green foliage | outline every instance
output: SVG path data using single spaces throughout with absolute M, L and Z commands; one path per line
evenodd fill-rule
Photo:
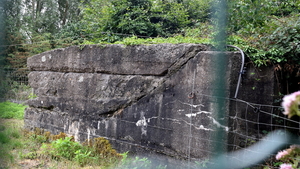
M 13 155 L 13 151 L 19 150 L 20 149 L 24 147 L 24 142 L 21 141 L 22 137 L 21 132 L 20 134 L 21 126 L 20 128 L 19 124 L 14 124 L 14 120 L 9 119 L 8 122 L 7 122 L 2 119 L 0 119 L 1 120 L 0 131 L 0 168 L 9 168 L 8 165 L 15 162 L 15 158 Z
M 183 0 L 182 3 L 187 12 L 190 22 L 189 26 L 196 26 L 200 24 L 204 23 L 210 20 L 211 14 L 211 7 L 213 3 L 213 0 Z
M 30 86 L 23 84 L 18 83 L 17 81 L 10 80 L 6 81 L 11 85 L 4 89 L 6 89 L 7 90 L 5 94 L 4 93 L 4 98 L 20 101 L 23 101 L 34 98 L 37 96 L 33 93 L 32 92 L 32 88 Z
M 276 29 L 268 36 L 263 37 L 262 40 L 266 42 L 266 46 L 267 44 L 271 50 L 269 53 L 271 59 L 275 59 L 276 62 L 281 63 L 279 62 L 289 61 L 298 64 L 300 64 L 300 43 L 299 45 L 300 37 L 300 15 L 296 15 L 291 17 L 286 18 L 276 19 L 274 22 L 274 26 Z M 283 57 L 278 57 L 278 56 L 282 56 Z
M 107 165 L 111 164 L 119 159 L 120 156 L 111 146 L 107 139 L 101 138 L 96 138 L 92 140 L 85 142 L 83 145 L 77 142 L 75 142 L 73 137 L 65 137 L 63 133 L 45 138 L 49 140 L 44 142 L 41 147 L 41 152 L 42 156 L 51 156 L 51 158 L 59 161 L 64 159 L 77 162 L 80 166 L 84 166 L 88 164 L 91 165 Z M 38 137 L 37 136 L 45 137 L 45 132 L 41 131 L 41 132 L 36 131 L 33 133 L 39 133 L 43 135 L 32 134 L 37 141 Z M 49 143 L 48 142 L 50 140 L 54 140 Z
M 16 164 L 20 164 L 27 160 L 23 159 L 29 159 L 38 162 L 38 166 L 41 168 L 81 168 L 85 166 L 96 168 L 107 168 L 115 166 L 119 164 L 120 158 L 115 156 L 108 156 L 108 151 L 113 150 L 106 139 L 102 138 L 98 138 L 95 145 L 85 146 L 73 141 L 73 137 L 66 137 L 66 134 L 62 133 L 55 135 L 51 135 L 51 133 L 37 128 L 32 132 L 23 129 L 23 120 L 7 119 L 0 119 L 1 124 L 0 127 L 0 168 L 15 168 Z M 106 149 L 101 154 L 97 154 L 96 147 Z M 23 168 L 29 166 L 24 163 Z M 98 143 L 103 144 L 102 146 Z M 112 154 L 117 152 L 114 151 Z
M 269 63 L 275 63 L 273 64 L 291 62 L 295 64 L 299 64 L 300 62 L 299 58 L 300 52 L 298 43 L 300 38 L 299 34 L 300 30 L 300 21 L 298 15 L 294 16 L 280 19 L 275 19 L 270 21 L 272 24 L 267 27 L 260 28 L 263 33 L 261 35 L 257 35 L 246 36 L 243 38 L 239 36 L 233 35 L 229 37 L 228 43 L 238 46 L 245 51 L 253 62 L 258 66 L 262 65 L 266 65 Z
M 275 65 L 274 69 L 278 80 L 280 93 L 289 93 L 298 90 L 299 78 L 300 62 L 299 55 L 300 57 L 299 42 L 300 38 L 299 34 L 300 30 L 299 31 L 300 23 L 299 14 L 292 14 L 292 13 L 288 16 L 280 17 L 276 16 L 272 16 L 268 15 L 268 19 L 260 26 L 256 27 L 251 27 L 251 30 L 246 27 L 241 29 L 235 34 L 229 36 L 227 44 L 235 45 L 241 48 L 256 66 L 267 65 Z M 299 4 L 297 8 L 300 8 Z M 265 12 L 263 15 L 268 12 Z
M 47 139 L 48 138 L 43 135 L 31 135 L 30 138 L 34 140 L 36 142 L 40 143 L 40 144 L 44 143 L 48 141 Z
M 124 152 L 126 153 L 120 154 L 124 157 L 123 158 L 121 162 L 116 168 L 129 169 L 137 169 L 141 168 L 146 169 L 166 169 L 167 167 L 167 165 L 158 165 L 154 163 L 152 163 L 152 161 L 145 157 L 141 158 L 137 156 L 134 158 L 128 158 L 128 152 Z
M 291 165 L 292 168 L 298 168 L 300 154 L 300 150 L 299 145 L 291 145 L 290 148 L 283 150 L 277 153 L 276 158 L 278 161 L 273 163 L 274 167 L 275 165 L 277 166 L 283 164 L 287 164 Z M 279 167 L 282 168 L 284 167 Z
M 278 167 L 282 164 L 284 163 L 282 162 L 274 162 L 272 166 L 274 167 Z
M 198 24 L 193 27 L 189 28 L 189 27 L 185 29 L 184 30 L 183 32 L 185 37 L 188 37 L 198 39 L 203 39 L 205 38 L 210 39 L 212 38 L 212 34 L 214 30 L 212 29 L 214 29 L 212 24 L 208 22 L 203 22 Z
M 1 103 L 0 104 L 0 118 L 10 118 L 23 119 L 24 117 L 24 110 L 27 106 L 20 104 L 18 104 L 10 102 L 3 102 Z
M 96 160 L 97 159 L 96 157 L 92 157 L 91 154 L 92 152 L 87 149 L 85 150 L 80 149 L 75 152 L 75 156 L 74 158 L 76 162 L 82 166 L 87 165 L 85 164 L 89 164 L 87 163 L 92 160 Z
M 37 95 L 31 92 L 28 96 L 27 99 L 32 99 L 37 98 Z
M 88 25 L 86 30 L 88 33 L 103 32 L 111 32 L 115 34 L 112 38 L 110 34 L 96 34 L 97 38 L 92 38 L 94 42 L 98 43 L 106 40 L 110 42 L 114 42 L 121 39 L 126 35 L 134 35 L 150 37 L 165 36 L 180 32 L 184 27 L 188 26 L 191 22 L 189 19 L 187 8 L 193 6 L 189 3 L 184 4 L 176 1 L 164 1 L 160 0 L 156 1 L 146 0 L 126 0 L 116 1 L 94 0 L 83 9 L 83 23 Z
M 178 33 L 184 28 L 188 25 L 190 24 L 189 16 L 187 10 L 183 4 L 176 1 L 154 1 L 152 10 L 154 15 L 150 16 L 150 21 L 153 23 L 159 24 L 162 30 L 162 33 L 157 35 L 162 36 L 177 33 Z
M 271 63 L 280 63 L 293 61 L 299 64 L 299 47 L 297 50 L 299 39 L 299 15 L 300 5 L 299 1 L 291 0 L 287 1 L 271 0 L 254 1 L 250 0 L 240 1 L 236 0 L 229 3 L 229 25 L 228 29 L 229 33 L 234 35 L 235 39 L 238 34 L 239 41 L 236 45 L 241 45 L 241 49 L 245 50 L 248 55 L 255 64 L 259 66 Z M 240 42 L 242 38 L 243 43 Z
M 149 44 L 154 44 L 169 43 L 173 44 L 186 43 L 205 44 L 211 44 L 211 40 L 208 38 L 202 38 L 186 37 L 180 35 L 176 36 L 167 38 L 148 38 L 146 39 L 142 38 L 138 38 L 135 36 L 131 36 L 133 37 L 126 38 L 121 41 L 118 41 L 114 43 L 116 44 L 132 45 Z
M 299 27 L 300 0 L 237 0 L 227 1 L 228 17 L 227 27 L 225 13 L 221 14 L 221 8 L 216 5 L 222 1 L 214 0 L 116 0 L 54 0 L 36 1 L 4 0 L 2 4 L 3 14 L 7 15 L 4 21 L 6 34 L 0 37 L 6 40 L 5 44 L 10 45 L 6 47 L 5 53 L 0 54 L 5 57 L 9 67 L 17 68 L 26 67 L 26 59 L 31 56 L 49 50 L 74 45 L 118 43 L 127 45 L 169 43 L 200 43 L 211 44 L 218 48 L 223 49 L 225 41 L 217 38 L 228 35 L 227 44 L 235 45 L 241 48 L 256 66 L 272 64 L 276 66 L 276 70 L 282 71 L 282 76 L 278 79 L 297 85 L 291 78 L 298 76 L 299 62 Z M 216 15 L 224 18 L 217 22 Z M 0 78 L 1 86 L 7 85 Z M 0 88 L 0 94 L 4 93 L 4 89 Z M 290 91 L 280 91 L 285 94 Z M 165 41 L 160 37 L 166 37 Z M 217 46 L 220 41 L 221 45 Z
M 37 158 L 37 153 L 35 152 L 31 152 L 24 154 L 20 153 L 20 157 L 23 159 L 31 159 L 32 160 Z
M 60 31 L 54 34 L 53 37 L 51 37 L 52 48 L 62 48 L 67 47 L 73 45 L 77 45 L 82 44 L 85 40 L 86 39 L 91 39 L 91 36 L 90 36 L 84 31 L 86 27 L 84 26 L 86 25 L 79 22 L 69 22 L 60 29 Z
M 6 66 L 16 68 L 26 67 L 26 59 L 31 56 L 58 47 L 74 45 L 76 39 L 72 38 L 74 34 L 79 32 L 73 31 L 66 37 L 65 32 L 70 30 L 69 28 L 72 23 L 77 23 L 81 18 L 80 11 L 78 7 L 83 4 L 80 0 L 33 0 L 24 1 L 20 0 L 3 0 L 1 3 L 1 8 L 3 11 L 4 18 L 0 25 L 4 27 L 4 37 L 0 37 L 5 40 L 6 49 L 1 50 L 0 56 L 10 61 Z M 61 42 L 60 39 L 58 43 L 56 38 L 67 38 L 71 40 Z M 76 37 L 80 37 L 77 33 Z M 68 43 L 68 45 L 64 44 Z
M 54 141 L 51 144 L 52 149 L 51 149 L 49 153 L 55 158 L 58 159 L 62 158 L 66 158 L 66 159 L 70 160 L 74 158 L 76 154 L 74 153 L 76 152 L 82 148 L 82 146 L 77 142 L 75 142 L 71 140 L 73 138 L 69 137 L 64 138 L 66 139 L 61 138 Z M 44 146 L 46 145 L 45 143 Z
M 117 153 L 115 149 L 113 149 L 111 145 L 107 139 L 100 137 L 99 138 L 95 138 L 90 140 L 88 140 L 83 144 L 86 145 L 92 150 L 92 155 L 101 157 L 102 158 L 115 158 L 117 159 L 121 157 L 121 155 Z
M 9 142 L 9 138 L 5 133 L 1 132 L 0 133 L 0 142 L 1 144 L 5 144 Z
M 158 36 L 154 34 L 156 33 L 156 25 L 152 25 L 149 19 L 149 15 L 151 15 L 151 4 L 149 0 L 123 0 L 119 1 L 112 1 L 112 13 L 108 21 L 107 20 L 107 25 L 104 26 L 103 31 L 116 32 L 116 33 L 129 34 L 134 34 L 146 36 Z
M 283 17 L 299 13 L 300 11 L 300 5 L 299 1 L 295 0 L 290 0 L 286 1 L 276 0 L 234 0 L 229 2 L 228 7 L 229 5 L 229 20 L 230 22 L 229 27 L 231 31 L 235 32 L 241 30 L 245 33 L 248 32 L 248 34 L 255 34 L 257 28 L 263 27 L 268 25 L 268 21 L 271 16 Z

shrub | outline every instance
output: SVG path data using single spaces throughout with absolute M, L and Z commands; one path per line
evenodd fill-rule
M 52 142 L 51 141 L 50 147 L 48 150 L 47 145 L 49 144 L 43 144 L 43 148 L 47 150 L 43 152 L 47 153 L 51 153 L 49 154 L 53 156 L 52 157 L 56 159 L 65 158 L 69 160 L 72 160 L 75 156 L 76 154 L 74 153 L 82 148 L 82 145 L 77 142 L 71 141 L 72 137 L 67 137 L 64 139 L 61 138 L 56 140 Z M 51 151 L 47 152 L 49 150 L 50 150 Z
M 23 119 L 24 117 L 24 110 L 27 106 L 20 104 L 18 104 L 10 102 L 3 102 L 1 103 L 0 104 L 0 118 L 10 118 Z

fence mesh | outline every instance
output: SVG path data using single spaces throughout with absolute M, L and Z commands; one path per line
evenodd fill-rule
M 228 122 L 228 126 L 219 126 L 227 131 L 228 141 L 221 143 L 230 151 L 245 150 L 245 152 L 252 151 L 248 147 L 264 140 L 266 135 L 271 132 L 279 129 L 293 133 L 295 135 L 299 135 L 299 129 L 300 125 L 298 116 L 291 119 L 289 119 L 281 113 L 283 110 L 281 106 L 268 105 L 251 103 L 240 99 L 223 98 L 230 102 L 230 113 L 225 117 Z M 32 94 L 32 90 L 28 84 L 28 77 L 29 69 L 0 69 L 0 97 L 1 101 L 7 101 L 7 100 L 20 103 L 30 98 Z M 189 133 L 182 133 L 182 137 L 189 138 L 189 142 L 182 144 L 186 147 L 186 151 L 182 157 L 188 161 L 188 167 L 194 168 L 192 167 L 196 165 L 190 161 L 198 161 L 191 154 L 196 152 L 199 153 L 214 155 L 213 148 L 210 152 L 207 148 L 202 148 L 194 144 L 194 142 L 204 142 L 209 146 L 221 141 L 201 137 L 195 132 L 194 128 L 202 128 L 198 121 L 191 118 L 187 121 L 182 119 L 172 119 L 164 118 L 160 120 L 177 122 L 185 127 L 190 127 Z M 167 154 L 169 154 L 158 148 L 152 147 L 145 145 L 139 145 L 124 141 L 125 140 L 113 140 L 123 144 L 127 144 L 130 146 L 143 147 L 150 150 Z M 276 161 L 274 157 L 275 154 L 269 154 L 269 157 L 262 163 L 256 166 L 260 168 L 273 165 Z M 201 110 L 201 106 L 190 104 L 188 104 L 191 108 L 188 113 L 196 115 L 200 115 Z M 168 132 L 177 132 L 172 129 L 167 126 L 156 126 L 149 123 L 146 128 L 154 128 Z M 202 94 L 200 98 L 206 100 L 213 101 L 215 97 Z M 120 118 L 116 120 L 135 125 L 136 122 L 128 121 Z M 208 159 L 201 162 L 202 166 L 204 162 L 209 163 Z M 178 104 L 186 104 L 179 101 Z M 240 159 L 237 159 L 237 164 Z M 206 113 L 204 111 L 201 115 Z M 150 121 L 151 119 L 145 119 Z
M 3 68 L 1 69 L 0 70 L 0 101 L 9 101 L 7 100 L 14 102 L 21 103 L 28 99 L 30 96 L 32 92 L 32 90 L 28 84 L 28 76 L 29 70 L 25 68 L 13 69 L 15 68 Z

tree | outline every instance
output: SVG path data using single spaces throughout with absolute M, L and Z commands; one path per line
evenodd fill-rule
M 87 27 L 87 32 L 91 33 L 100 32 L 109 32 L 117 34 L 135 35 L 142 36 L 150 37 L 163 36 L 169 36 L 172 34 L 180 32 L 181 29 L 187 26 L 190 22 L 188 19 L 188 13 L 183 4 L 178 2 L 173 1 L 155 0 L 157 1 L 149 0 L 115 0 L 111 1 L 103 0 L 92 0 L 89 4 L 84 7 L 83 12 L 83 21 Z M 93 41 L 106 39 L 102 35 Z
M 20 68 L 21 67 L 26 67 L 26 61 L 27 57 L 61 46 L 56 39 L 60 39 L 62 34 L 60 32 L 73 23 L 77 23 L 81 19 L 79 6 L 81 5 L 80 0 L 3 0 L 3 6 L 6 26 L 5 31 L 5 38 L 8 46 L 5 51 L 6 51 L 5 57 L 10 63 L 10 67 Z

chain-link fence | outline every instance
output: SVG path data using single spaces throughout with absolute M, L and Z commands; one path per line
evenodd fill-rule
M 1 68 L 0 71 L 0 100 L 1 102 L 6 101 L 10 101 L 18 103 L 21 103 L 29 99 L 32 94 L 32 90 L 28 84 L 28 76 L 29 70 L 25 68 L 13 69 L 15 68 Z

